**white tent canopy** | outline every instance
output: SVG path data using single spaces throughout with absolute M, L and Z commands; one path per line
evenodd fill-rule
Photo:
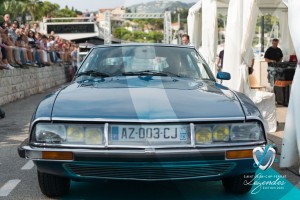
M 202 0 L 199 0 L 196 4 L 189 9 L 187 20 L 188 22 L 188 33 L 190 37 L 190 43 L 193 45 L 198 49 L 201 43 L 201 39 L 202 27 L 201 19 L 200 10 L 202 6 Z
M 282 145 L 282 149 L 280 161 L 280 167 L 290 167 L 297 164 L 300 158 L 300 125 L 299 121 L 300 117 L 300 93 L 299 95 L 300 87 L 300 62 L 298 64 L 293 81 L 286 120 Z M 300 10 L 300 0 L 288 0 L 288 17 L 289 27 L 293 43 L 295 47 L 296 53 L 298 58 L 300 58 L 300 28 L 299 24 L 300 14 L 299 10 Z
M 268 106 L 274 106 L 266 109 L 271 110 L 275 110 L 275 100 L 274 94 L 265 92 L 257 93 L 250 91 L 247 76 L 247 70 L 246 66 L 249 64 L 251 45 L 255 28 L 256 18 L 258 14 L 271 14 L 278 17 L 281 30 L 282 48 L 284 56 L 290 55 L 294 50 L 293 44 L 294 44 L 298 58 L 300 58 L 300 27 L 297 22 L 300 18 L 300 0 L 217 0 L 217 4 L 218 12 L 225 14 L 228 12 L 225 47 L 224 64 L 224 71 L 230 72 L 232 76 L 232 80 L 224 83 L 230 88 L 237 91 L 243 92 L 254 100 L 260 99 L 257 104 L 261 111 Z M 286 122 L 282 151 L 281 163 L 281 167 L 288 167 L 297 163 L 298 159 L 295 162 L 295 158 L 299 158 L 300 150 L 300 123 L 296 123 L 296 119 L 300 118 L 300 94 L 295 92 L 300 90 L 300 70 L 298 65 L 293 82 Z M 215 47 L 217 40 L 211 41 L 207 34 L 209 29 L 210 33 L 214 32 L 212 28 L 217 16 L 209 9 L 203 9 L 205 0 L 201 0 L 189 10 L 188 25 L 188 32 L 191 37 L 192 44 L 197 48 L 202 44 L 202 51 L 204 48 L 207 54 L 205 57 L 208 63 L 211 63 L 213 58 L 207 55 L 211 55 L 210 52 L 216 53 Z M 272 113 L 274 115 L 266 119 L 272 121 L 271 126 L 277 116 Z M 211 24 L 205 28 L 201 16 L 206 17 L 210 16 L 210 18 L 205 18 L 205 24 Z M 213 3 L 213 0 L 207 0 L 207 3 Z M 267 101 L 264 105 L 260 102 Z M 202 6 L 202 16 L 200 12 Z M 259 12 L 257 10 L 258 6 Z
M 215 71 L 214 68 L 215 67 L 214 63 L 216 55 L 217 45 L 217 34 L 218 36 L 217 28 L 218 30 L 217 23 L 217 0 L 205 0 L 204 2 L 203 0 L 202 13 L 202 50 L 201 48 L 202 54 L 213 72 Z

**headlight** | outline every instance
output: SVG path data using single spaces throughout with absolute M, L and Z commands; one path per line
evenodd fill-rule
M 230 130 L 229 129 L 229 125 L 218 125 L 214 127 L 213 132 L 213 137 L 214 141 L 229 141 L 229 134 Z
M 66 131 L 65 126 L 61 125 L 47 124 L 38 124 L 35 129 L 35 134 L 34 134 L 36 142 L 45 143 L 63 143 L 66 139 Z
M 103 140 L 103 134 L 102 129 L 98 128 L 86 128 L 85 134 L 85 138 L 86 144 L 102 144 Z
M 255 122 L 247 122 L 247 123 L 225 124 L 201 124 L 195 125 L 195 141 L 196 145 L 207 144 L 212 144 L 228 142 L 244 142 L 261 141 L 264 139 L 263 135 L 263 131 L 262 127 L 259 123 Z
M 248 123 L 244 124 L 233 124 L 231 127 L 231 133 L 230 137 L 232 141 L 257 141 L 261 139 L 262 139 L 263 132 L 261 126 L 260 127 L 258 123 Z
M 68 142 L 73 143 L 85 142 L 84 141 L 84 128 L 82 126 L 78 126 L 70 125 L 69 127 L 68 125 L 67 132 L 67 138 Z
M 32 138 L 32 142 L 38 143 L 57 144 L 71 144 L 96 145 L 100 145 L 104 144 L 104 138 L 103 133 L 104 125 L 89 125 L 83 124 L 85 125 L 61 124 L 51 124 L 41 123 L 36 125 L 33 134 Z
M 196 143 L 199 144 L 208 144 L 212 143 L 212 131 L 211 127 L 196 127 L 195 132 Z

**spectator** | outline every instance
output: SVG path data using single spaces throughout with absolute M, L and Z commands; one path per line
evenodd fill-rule
M 10 15 L 9 14 L 5 14 L 4 17 L 4 21 L 0 22 L 0 26 L 4 29 L 6 28 L 5 25 L 5 24 L 9 24 L 10 22 Z
M 0 55 L 1 56 L 0 63 L 0 67 L 3 69 L 14 69 L 14 67 L 13 67 L 9 64 L 7 60 L 7 56 L 6 45 L 4 44 L 3 43 L 2 37 L 4 36 L 5 38 L 5 32 L 4 34 L 5 30 L 1 28 L 0 29 L 0 46 L 1 50 Z
M 47 52 L 47 39 L 48 39 L 46 35 L 43 35 L 39 34 L 40 39 L 39 43 L 40 42 L 39 46 L 40 52 L 42 56 L 42 65 L 48 66 L 51 65 L 50 59 L 48 58 L 49 54 Z
M 71 63 L 70 61 L 71 53 L 70 49 L 71 45 L 69 41 L 65 40 L 62 41 L 64 41 L 63 48 L 63 49 L 65 53 L 64 56 L 65 54 L 64 58 L 65 64 L 69 64 Z
M 77 46 L 75 45 L 74 44 L 73 49 L 71 53 L 72 66 L 74 69 L 74 73 L 76 73 L 77 69 Z
M 268 48 L 266 52 L 265 53 L 264 57 L 265 59 L 268 63 L 277 62 L 281 62 L 283 57 L 283 54 L 280 48 L 278 48 L 278 46 L 279 40 L 275 38 L 275 39 L 272 40 L 272 46 Z
M 275 39 L 272 40 L 272 46 L 268 48 L 266 52 L 265 53 L 264 57 L 266 62 L 268 62 L 268 80 L 271 86 L 273 87 L 274 85 L 274 80 L 276 72 L 275 68 L 273 64 L 273 63 L 280 62 L 282 61 L 283 55 L 283 54 L 280 48 L 278 48 L 278 46 L 279 40 L 275 38 Z
M 23 67 L 21 61 L 19 48 L 15 48 L 17 47 L 16 42 L 18 38 L 17 32 L 19 35 L 19 31 L 16 32 L 18 24 L 14 22 L 8 30 L 8 35 L 11 39 L 12 43 L 10 46 L 12 47 L 13 55 L 15 59 L 16 64 L 20 66 L 18 67 Z
M 223 66 L 224 54 L 224 50 L 221 50 L 219 53 L 218 57 L 217 57 L 216 61 L 215 65 L 216 64 L 217 71 L 222 71 Z
M 20 66 L 16 64 L 13 56 L 13 50 L 15 46 L 14 46 L 12 41 L 8 35 L 8 29 L 4 29 L 4 31 L 2 35 L 2 47 L 6 48 L 5 49 L 8 62 L 9 65 L 12 66 L 20 67 Z
M 188 34 L 183 34 L 181 38 L 182 44 L 183 45 L 191 45 L 190 42 L 190 40 L 188 39 L 190 39 Z
M 31 30 L 36 33 L 38 33 L 39 29 L 39 26 L 37 22 L 36 22 L 32 24 L 34 25 L 33 26 Z
M 31 30 L 30 29 L 27 35 L 28 37 L 28 46 L 30 50 L 28 53 L 28 54 L 32 54 L 28 57 L 32 57 L 32 61 L 34 66 L 37 67 L 38 65 L 38 63 L 35 58 L 37 52 L 36 48 L 35 37 L 35 32 L 34 32 Z
M 26 68 L 27 68 L 29 67 L 25 65 L 31 65 L 31 63 L 28 58 L 27 50 L 26 45 L 27 41 L 24 34 L 22 34 L 22 29 L 18 29 L 17 28 L 16 33 L 18 37 L 16 41 L 16 46 L 19 47 L 18 49 L 20 53 L 20 58 L 22 65 Z
M 47 49 L 49 53 L 51 62 L 56 63 L 57 63 L 57 55 L 55 51 L 55 43 L 54 36 L 52 35 L 50 35 L 47 42 Z
M 49 37 L 52 36 L 54 39 L 55 35 L 55 32 L 53 31 L 51 31 Z

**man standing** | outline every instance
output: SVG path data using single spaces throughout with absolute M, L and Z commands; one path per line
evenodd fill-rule
M 216 64 L 217 71 L 222 71 L 223 66 L 224 54 L 224 50 L 225 49 L 221 50 L 216 60 L 215 66 Z
M 272 46 L 268 48 L 266 52 L 265 53 L 264 57 L 266 61 L 266 62 L 270 63 L 274 62 L 278 62 L 282 61 L 283 55 L 283 54 L 280 48 L 278 48 L 278 46 L 279 40 L 275 38 L 275 39 L 272 40 Z
M 181 38 L 182 44 L 183 45 L 191 45 L 189 39 L 189 35 L 187 34 L 183 34 Z
M 272 46 L 268 48 L 266 52 L 265 53 L 264 57 L 266 62 L 268 62 L 268 80 L 271 86 L 273 87 L 274 85 L 274 79 L 276 72 L 275 67 L 274 69 L 273 63 L 280 62 L 282 61 L 283 55 L 283 54 L 280 48 L 278 48 L 278 46 L 279 40 L 275 38 L 275 39 L 272 40 Z

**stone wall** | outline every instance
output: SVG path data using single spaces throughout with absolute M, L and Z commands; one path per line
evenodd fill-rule
M 32 67 L 28 69 L 0 70 L 0 105 L 6 104 L 26 97 L 34 94 L 42 92 L 48 89 L 62 84 L 70 81 L 70 77 L 69 66 L 48 66 L 50 67 L 34 68 Z

